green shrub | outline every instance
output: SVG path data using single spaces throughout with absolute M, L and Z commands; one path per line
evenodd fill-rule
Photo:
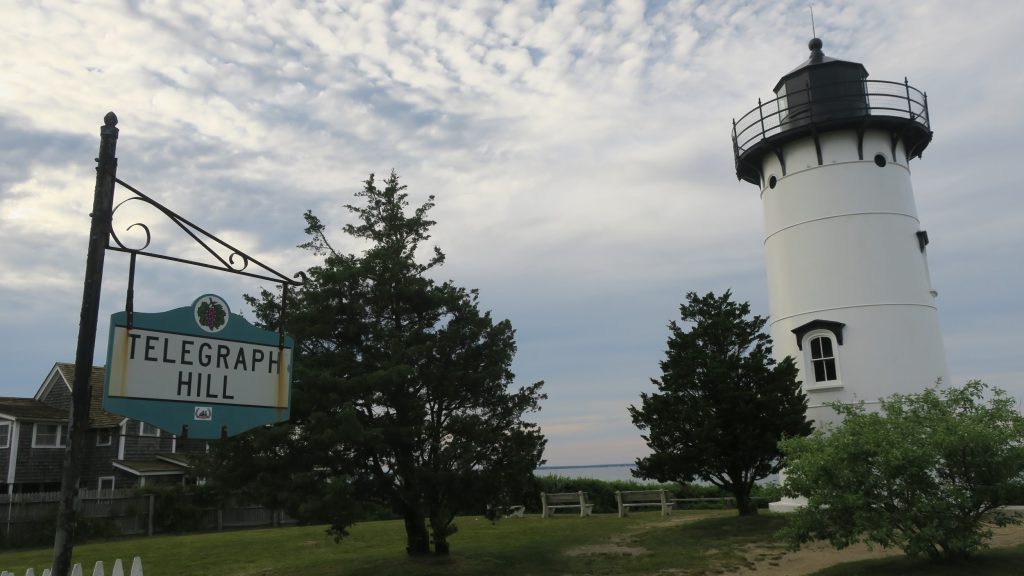
M 1021 518 L 1003 513 L 998 508 L 1021 498 L 1020 479 L 1024 473 L 1024 421 L 1013 398 L 976 380 L 960 388 L 928 389 L 917 395 L 894 395 L 882 401 L 880 412 L 867 412 L 862 405 L 831 405 L 844 420 L 837 427 L 807 437 L 784 440 L 781 447 L 788 458 L 786 491 L 807 498 L 807 504 L 794 513 L 787 534 L 793 546 L 812 540 L 827 540 L 838 549 L 859 541 L 902 549 L 908 556 L 947 561 L 962 561 L 988 545 L 992 527 L 1021 522 Z
M 679 489 L 676 497 L 681 498 L 713 498 L 732 497 L 731 493 L 719 487 L 707 484 L 697 484 L 687 483 L 685 484 L 679 484 Z
M 54 541 L 54 531 L 56 523 L 56 512 L 41 520 L 28 522 L 17 522 L 12 524 L 9 530 L 0 530 L 0 549 L 8 549 L 42 547 L 52 545 Z M 77 514 L 76 519 L 76 527 L 73 537 L 76 544 L 97 540 L 113 538 L 122 535 L 114 520 L 109 518 L 92 518 Z
M 778 483 L 772 482 L 761 484 L 756 484 L 752 491 L 752 497 L 768 502 L 775 502 L 781 499 L 784 494 L 782 487 Z
M 204 515 L 204 509 L 197 505 L 195 495 L 186 492 L 181 486 L 149 486 L 139 489 L 139 494 L 154 495 L 154 516 L 153 520 L 154 530 L 159 533 L 182 533 L 196 531 L 202 528 L 202 519 Z
M 99 518 L 85 517 L 78 515 L 76 522 L 76 526 L 74 536 L 74 543 L 81 543 L 94 540 L 107 539 L 113 538 L 122 535 L 113 518 Z M 50 541 L 54 540 L 51 533 Z
M 1005 488 L 1005 502 L 1007 505 L 1020 506 L 1024 506 L 1024 481 L 1019 480 L 1008 484 Z
M 53 544 L 56 514 L 43 521 L 31 522 L 20 522 L 12 525 L 10 531 L 5 535 L 5 531 L 0 531 L 0 549 L 9 549 L 42 547 Z

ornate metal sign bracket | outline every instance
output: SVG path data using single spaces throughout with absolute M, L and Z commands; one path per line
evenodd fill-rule
M 133 304 L 136 257 L 140 255 L 266 280 L 282 285 L 282 306 L 279 330 L 282 341 L 284 337 L 283 322 L 289 287 L 303 285 L 306 280 L 305 273 L 300 271 L 290 278 L 268 266 L 190 221 L 129 184 L 115 177 L 114 182 L 134 194 L 116 205 L 111 212 L 111 220 L 119 208 L 130 202 L 139 201 L 155 208 L 205 250 L 217 263 L 202 262 L 147 250 L 152 240 L 151 227 L 141 222 L 136 222 L 126 227 L 125 232 L 138 227 L 145 234 L 145 242 L 140 248 L 129 248 L 111 227 L 106 249 L 130 254 L 129 277 L 125 308 L 130 329 L 133 324 Z M 254 270 L 250 270 L 250 264 L 254 265 Z

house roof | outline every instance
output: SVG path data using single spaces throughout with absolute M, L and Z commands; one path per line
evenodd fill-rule
M 102 404 L 105 375 L 105 367 L 92 366 L 90 378 L 91 393 L 90 406 L 90 427 L 95 428 L 118 426 L 125 417 L 110 413 L 104 410 Z M 75 365 L 71 363 L 57 363 L 55 367 L 71 389 L 73 386 Z
M 0 401 L 0 415 L 7 416 L 18 420 L 39 421 L 49 421 L 62 422 L 68 419 L 68 411 L 53 407 L 33 398 L 22 398 L 2 397 Z
M 136 460 L 114 461 L 112 463 L 115 467 L 121 469 L 137 476 L 183 475 L 186 473 L 186 469 L 179 465 L 159 459 L 151 460 Z
M 192 464 L 190 455 L 182 453 L 162 453 L 154 455 L 156 459 L 170 463 L 182 467 L 191 467 Z
M 61 383 L 71 390 L 74 377 L 74 363 L 56 363 L 53 369 L 33 398 L 0 397 L 0 416 L 5 416 L 19 420 L 65 422 L 68 418 L 68 409 L 55 407 L 42 401 L 54 384 Z M 89 428 L 106 428 L 118 426 L 126 418 L 103 410 L 102 404 L 105 368 L 93 366 L 91 370 L 90 379 L 91 390 Z

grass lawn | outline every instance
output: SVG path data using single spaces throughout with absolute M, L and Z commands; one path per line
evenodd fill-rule
M 664 568 L 692 567 L 697 575 L 705 569 L 727 572 L 745 562 L 734 548 L 746 542 L 767 538 L 779 525 L 769 517 L 754 519 L 759 527 L 731 530 L 726 527 L 739 522 L 727 511 L 686 511 L 673 513 L 672 521 L 709 518 L 710 524 L 649 527 L 664 520 L 656 513 L 637 513 L 623 519 L 611 514 L 582 518 L 571 516 L 510 518 L 493 523 L 478 517 L 458 518 L 459 532 L 451 537 L 452 557 L 446 558 L 409 559 L 404 553 L 404 531 L 401 521 L 364 522 L 352 527 L 350 536 L 337 545 L 322 526 L 268 529 L 109 541 L 75 546 L 74 560 L 89 568 L 98 559 L 110 567 L 115 557 L 127 562 L 135 555 L 141 556 L 146 576 L 237 576 L 280 575 L 311 576 L 462 575 L 649 574 Z M 38 573 L 49 564 L 51 551 L 45 548 L 0 554 L 0 569 L 13 570 L 19 576 L 30 566 Z M 648 549 L 638 556 L 630 555 L 640 547 Z M 712 553 L 708 555 L 709 538 L 714 539 Z
M 146 576 L 329 576 L 388 576 L 467 575 L 522 576 L 566 575 L 733 574 L 750 565 L 751 560 L 777 558 L 784 551 L 773 534 L 785 524 L 785 516 L 766 514 L 751 518 L 737 518 L 732 511 L 679 511 L 670 516 L 671 526 L 655 512 L 633 514 L 626 518 L 601 514 L 586 519 L 567 515 L 544 520 L 537 516 L 506 519 L 493 524 L 479 516 L 458 519 L 459 532 L 451 537 L 452 557 L 409 559 L 404 553 L 404 531 L 401 521 L 364 522 L 351 528 L 351 536 L 337 545 L 322 526 L 269 529 L 117 540 L 75 546 L 74 562 L 82 562 L 88 575 L 95 560 L 103 560 L 109 571 L 115 557 L 129 563 L 133 556 L 142 556 Z M 848 564 L 820 573 L 829 576 L 918 574 L 965 575 L 1024 574 L 1024 548 L 986 553 L 981 563 L 940 571 L 933 565 L 909 563 L 899 558 Z M 49 548 L 0 553 L 0 570 L 11 570 L 20 576 L 31 566 L 39 575 L 50 562 Z

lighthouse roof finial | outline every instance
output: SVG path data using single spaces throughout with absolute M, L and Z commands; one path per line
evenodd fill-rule
M 824 61 L 824 55 L 822 49 L 823 43 L 821 39 L 816 37 L 809 40 L 808 47 L 811 52 L 809 63 L 818 63 Z

